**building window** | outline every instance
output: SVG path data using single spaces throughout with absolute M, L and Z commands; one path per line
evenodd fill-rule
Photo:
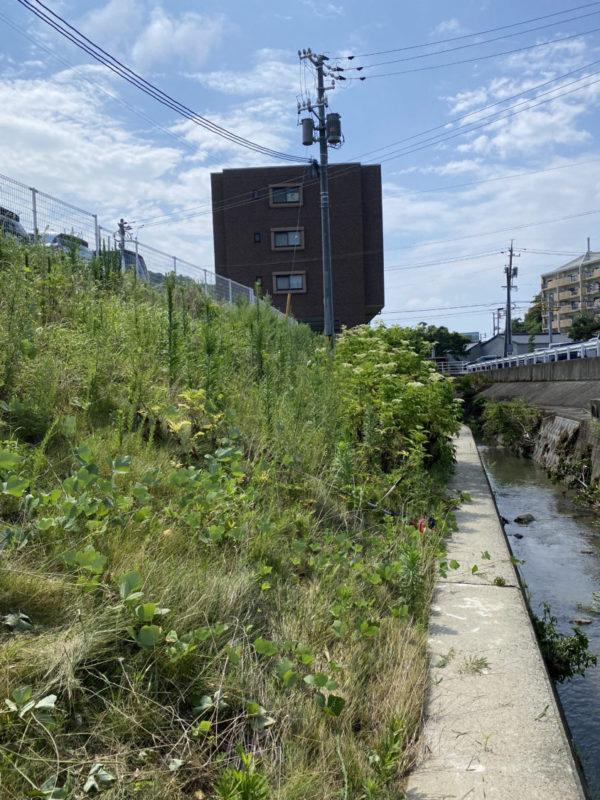
M 254 235 L 254 243 L 260 243 L 261 241 L 261 233 L 259 232 L 255 232 Z
M 306 272 L 295 272 L 293 273 L 273 273 L 273 289 L 274 293 L 285 293 L 289 292 L 304 293 L 306 292 Z
M 571 274 L 570 277 L 570 281 L 572 282 L 576 282 L 578 279 L 578 275 L 576 274 Z
M 303 229 L 294 230 L 284 229 L 271 229 L 271 241 L 272 249 L 283 249 L 304 248 L 304 233 Z
M 302 187 L 295 185 L 297 186 L 270 186 L 270 206 L 298 206 L 302 205 Z

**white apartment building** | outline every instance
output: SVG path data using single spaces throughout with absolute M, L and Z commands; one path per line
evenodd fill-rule
M 590 311 L 600 316 L 600 252 L 590 252 L 588 239 L 588 251 L 554 271 L 541 275 L 542 313 L 542 326 L 544 331 L 548 331 L 549 314 L 552 314 L 552 330 L 557 333 L 568 333 L 574 316 L 584 311 Z

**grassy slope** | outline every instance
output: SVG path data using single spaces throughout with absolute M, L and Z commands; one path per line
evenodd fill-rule
M 0 242 L 0 574 L 0 702 L 0 785 L 2 797 L 20 798 L 43 785 L 49 797 L 83 797 L 91 768 L 103 764 L 95 779 L 104 798 L 201 798 L 400 798 L 402 773 L 410 766 L 424 696 L 424 633 L 431 587 L 452 514 L 439 480 L 452 460 L 446 437 L 456 429 L 457 412 L 448 386 L 408 344 L 409 331 L 356 329 L 340 339 L 334 361 L 317 336 L 274 315 L 266 305 L 218 307 L 193 286 L 172 284 L 160 294 L 99 264 L 93 272 L 69 257 L 51 261 L 44 250 L 20 251 L 9 242 Z M 436 530 L 420 532 L 407 523 L 429 513 L 436 517 Z M 47 709 L 30 707 L 34 701 L 50 696 Z M 375 507 L 396 480 L 396 489 Z

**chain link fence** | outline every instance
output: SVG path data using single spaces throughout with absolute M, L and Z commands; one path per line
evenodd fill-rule
M 97 254 L 103 249 L 114 250 L 118 248 L 115 233 L 99 224 L 97 215 L 60 200 L 8 177 L 0 174 L 0 225 L 4 222 L 7 231 L 17 223 L 22 226 L 21 231 L 32 239 L 49 234 L 67 234 L 83 240 L 92 253 Z M 239 298 L 247 298 L 251 305 L 257 301 L 253 289 L 225 278 L 194 264 L 135 240 L 125 242 L 126 263 L 143 264 L 145 269 L 137 269 L 152 283 L 160 283 L 164 276 L 172 272 L 192 279 L 203 287 L 207 295 L 220 302 L 233 303 Z M 282 313 L 273 308 L 274 313 Z

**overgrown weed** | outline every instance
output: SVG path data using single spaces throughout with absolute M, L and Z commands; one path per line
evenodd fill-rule
M 105 798 L 263 797 L 400 797 L 400 778 L 413 762 L 425 690 L 425 626 L 433 582 L 452 522 L 452 504 L 442 484 L 453 462 L 449 438 L 457 430 L 458 411 L 449 382 L 435 373 L 409 330 L 362 327 L 343 333 L 333 358 L 322 338 L 273 314 L 266 303 L 219 306 L 190 281 L 173 276 L 157 291 L 118 271 L 109 252 L 88 266 L 67 258 L 52 258 L 40 247 L 23 251 L 0 242 L 0 326 L 0 376 L 0 494 L 2 566 L 0 655 L 2 791 L 13 798 L 36 789 L 58 799 L 98 791 Z M 29 692 L 36 703 L 57 696 L 42 723 L 11 707 Z

